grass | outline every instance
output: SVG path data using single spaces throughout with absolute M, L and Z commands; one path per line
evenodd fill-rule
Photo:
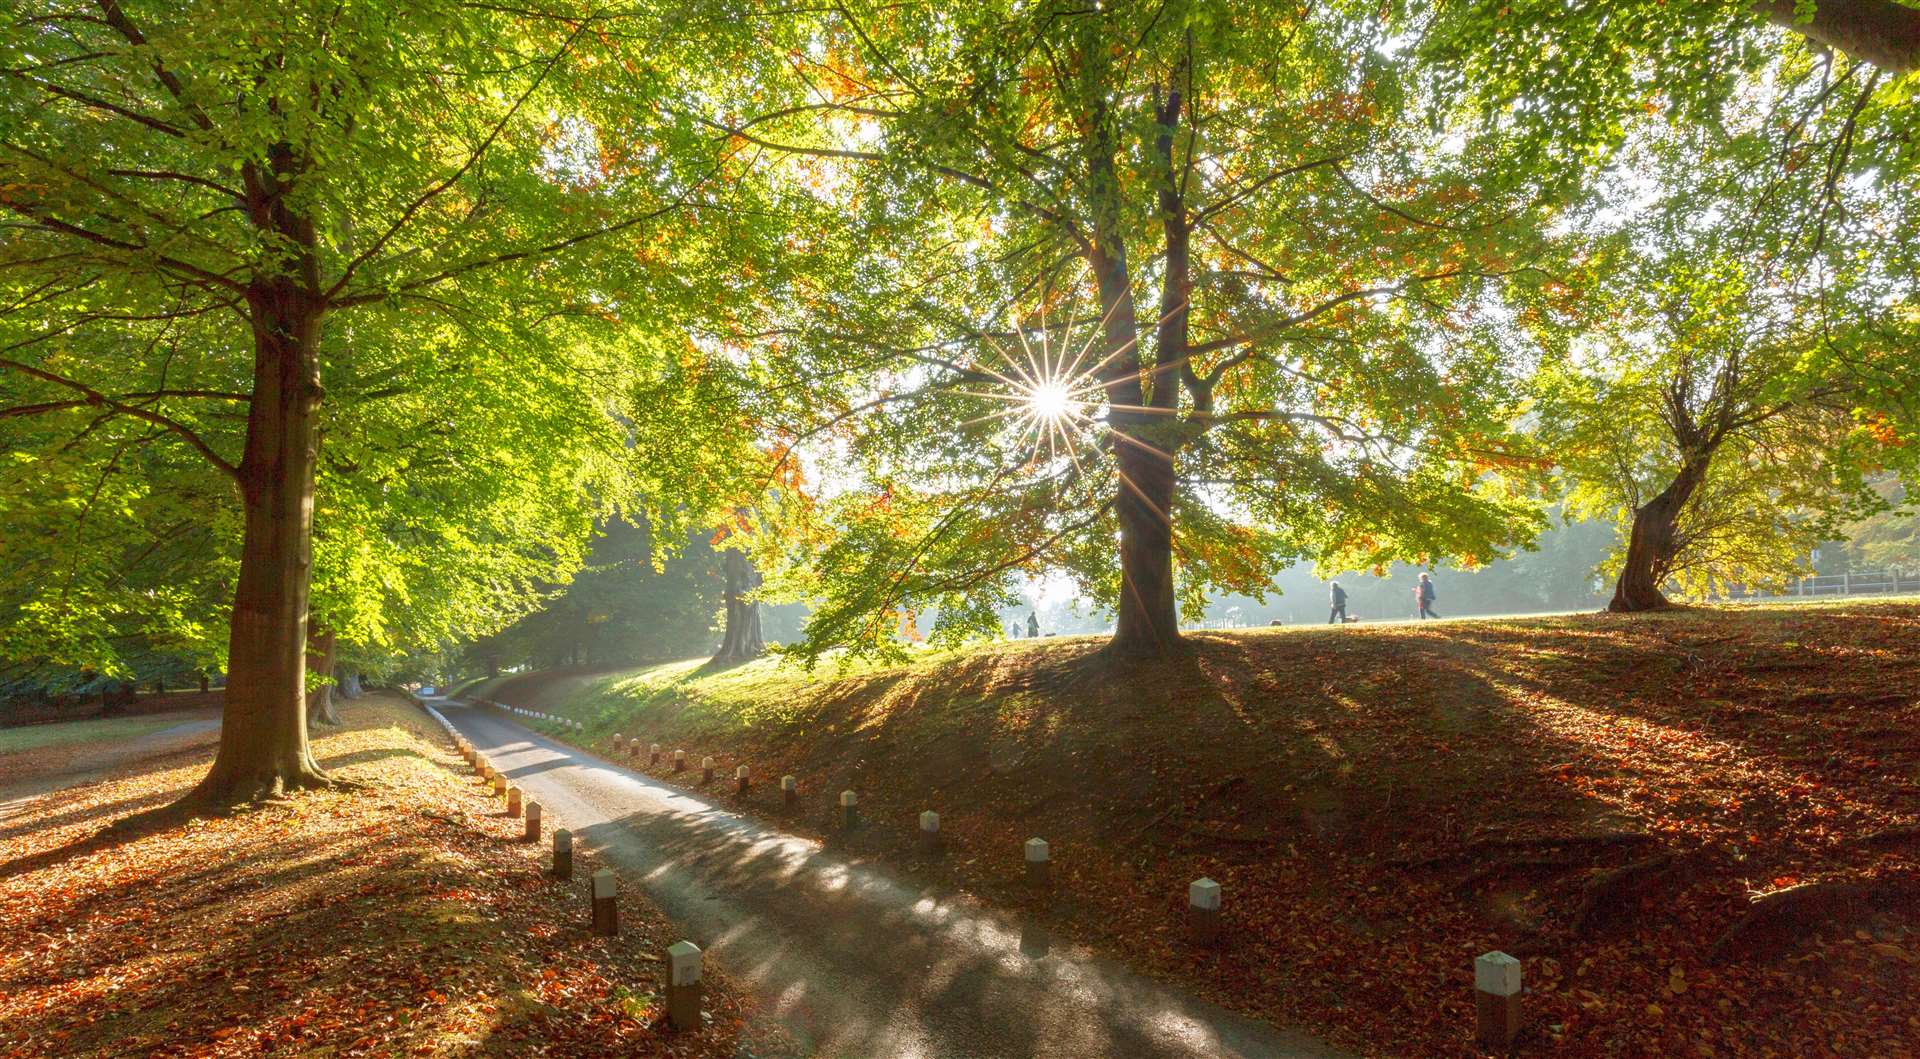
M 623 902 L 621 936 L 596 939 L 586 930 L 585 880 L 597 865 L 583 851 L 572 883 L 544 876 L 545 849 L 519 842 L 520 822 L 506 817 L 422 714 L 397 698 L 374 695 L 343 706 L 347 726 L 316 739 L 315 756 L 336 775 L 364 786 L 148 830 L 113 826 L 180 797 L 205 770 L 211 748 L 199 746 L 116 767 L 108 780 L 42 797 L 0 823 L 0 938 L 0 1056 L 116 1056 L 134 1054 L 372 1056 L 664 1055 L 714 1057 L 767 1053 L 740 1033 L 748 1009 L 722 976 L 708 976 L 713 1026 L 700 1035 L 669 1035 L 659 1027 L 658 953 L 676 937 L 668 923 L 634 894 Z
M 1920 603 L 1907 599 L 1694 609 L 1644 616 L 1586 615 L 1194 634 L 1190 657 L 1155 665 L 1111 665 L 1093 638 L 1046 638 L 813 675 L 770 659 L 715 673 L 696 660 L 615 673 L 512 677 L 492 687 L 491 697 L 582 720 L 582 739 L 606 751 L 613 731 L 750 767 L 756 776 L 799 775 L 807 805 L 786 822 L 938 881 L 1008 903 L 1020 902 L 1018 845 L 1031 834 L 1050 840 L 1066 899 L 1049 910 L 1060 928 L 1241 1010 L 1315 1029 L 1356 1050 L 1398 1055 L 1456 1051 L 1471 1020 L 1471 956 L 1498 947 L 1527 957 L 1534 1042 L 1568 1055 L 1920 1054 L 1920 1020 L 1906 999 L 1920 990 L 1920 935 L 1911 909 L 1920 890 L 1920 741 Z M 1779 946 L 1722 959 L 1713 945 L 1753 911 L 1754 896 L 1809 884 L 1855 884 L 1876 897 L 1845 921 L 1783 931 Z M 1197 954 L 1178 941 L 1185 882 L 1203 874 L 1226 884 L 1230 946 Z M 856 788 L 871 826 L 851 837 L 832 834 L 830 795 Z M 926 807 L 941 812 L 948 857 L 914 855 L 913 816 Z M 709 796 L 772 817 L 782 813 L 770 782 L 739 798 L 720 788 Z
M 32 725 L 0 729 L 0 754 L 20 752 L 79 743 L 130 739 L 180 723 L 182 718 L 174 716 L 139 716 Z

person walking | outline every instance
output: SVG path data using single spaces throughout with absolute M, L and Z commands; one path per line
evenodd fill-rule
M 1438 619 L 1440 616 L 1431 608 L 1436 596 L 1436 591 L 1428 573 L 1423 572 L 1419 576 L 1418 582 L 1414 588 L 1416 599 L 1419 619 L 1424 620 L 1430 618 Z
M 1038 638 L 1040 631 L 1036 613 L 1030 611 L 1029 617 L 1027 622 L 1028 634 L 1028 638 Z
M 1337 582 L 1330 582 L 1330 600 L 1331 606 L 1329 624 L 1344 623 L 1348 620 L 1346 611 L 1347 593 Z

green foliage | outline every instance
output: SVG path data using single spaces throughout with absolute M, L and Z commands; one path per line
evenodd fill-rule
M 604 12 L 569 2 L 512 5 L 123 2 L 79 18 L 63 4 L 35 0 L 10 13 L 0 36 L 0 202 L 9 220 L 0 260 L 0 611 L 0 655 L 121 671 L 129 644 L 156 646 L 220 667 L 241 525 L 235 514 L 263 291 L 288 283 L 320 314 L 321 441 L 312 555 L 314 625 L 339 634 L 345 656 L 365 666 L 499 630 L 580 566 L 595 522 L 620 510 L 680 518 L 674 487 L 700 472 L 699 454 L 675 450 L 666 464 L 633 447 L 656 364 L 685 344 L 678 331 L 732 301 L 724 271 L 689 267 L 770 235 L 737 219 L 749 204 L 714 166 L 710 135 L 682 115 L 729 49 L 751 46 L 722 23 L 689 38 L 679 5 Z M 688 432 L 714 417 L 697 405 L 679 411 Z
M 935 642 L 992 634 L 1024 576 L 1063 570 L 1087 596 L 1112 609 L 1127 593 L 1114 543 L 1132 490 L 1120 464 L 1125 446 L 1171 453 L 1177 476 L 1170 507 L 1179 602 L 1192 617 L 1208 592 L 1264 593 L 1275 572 L 1305 557 L 1344 569 L 1452 555 L 1483 560 L 1523 542 L 1542 524 L 1531 491 L 1535 460 L 1510 428 L 1520 406 L 1501 304 L 1509 287 L 1550 281 L 1530 264 L 1557 179 L 1512 163 L 1519 144 L 1502 129 L 1454 124 L 1433 71 L 1395 43 L 1372 5 L 1123 2 L 1102 4 L 848 5 L 774 38 L 806 55 L 801 72 L 756 71 L 754 112 L 722 120 L 773 179 L 806 188 L 817 204 L 789 214 L 806 257 L 770 296 L 754 340 L 766 421 L 783 426 L 815 477 L 835 483 L 790 531 L 816 543 L 769 590 L 816 602 L 804 650 L 896 651 L 903 627 L 930 612 Z M 1050 379 L 1059 381 L 1061 415 L 1034 410 Z

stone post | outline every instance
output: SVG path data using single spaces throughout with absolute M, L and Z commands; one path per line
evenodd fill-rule
M 702 950 L 689 941 L 681 940 L 667 949 L 668 976 L 667 989 L 668 1022 L 671 1028 L 677 1031 L 698 1030 L 702 1021 Z
M 842 829 L 851 830 L 858 826 L 858 800 L 856 792 L 852 790 L 844 790 L 839 797 Z
M 931 854 L 938 851 L 941 845 L 940 822 L 939 814 L 930 810 L 922 812 L 919 816 L 919 845 L 922 852 Z
M 713 777 L 715 768 L 715 760 L 711 755 L 703 756 L 702 765 L 703 775 L 702 784 L 709 784 L 713 781 Z
M 685 761 L 686 755 L 684 749 L 675 749 L 673 756 L 673 771 L 677 773 L 684 771 L 686 766 Z
M 555 830 L 553 836 L 553 853 L 552 874 L 559 879 L 572 879 L 573 873 L 572 837 L 570 830 L 563 828 Z
M 743 764 L 738 766 L 735 773 L 736 793 L 743 794 L 749 789 L 749 768 Z
M 616 936 L 618 932 L 618 919 L 616 903 L 616 879 L 611 870 L 602 868 L 591 876 L 592 896 L 592 933 L 601 936 Z
M 1511 1048 L 1520 1028 L 1521 963 L 1518 959 L 1499 951 L 1492 951 L 1475 958 L 1475 984 L 1477 1015 L 1477 1039 L 1482 1046 L 1503 1052 Z
M 649 766 L 657 765 L 662 752 L 660 743 L 651 743 L 649 755 Z
M 518 817 L 522 815 L 523 807 L 523 792 L 518 786 L 509 786 L 507 793 L 507 814 L 512 817 Z
M 1221 887 L 1219 883 L 1209 878 L 1204 877 L 1189 884 L 1189 932 L 1192 943 L 1203 947 L 1215 945 L 1220 938 L 1221 915 Z
M 783 805 L 790 808 L 796 804 L 797 798 L 797 779 L 793 774 L 782 775 L 780 782 Z
M 525 828 L 524 839 L 528 842 L 536 842 L 540 839 L 542 824 L 542 807 L 537 801 L 528 801 L 524 807 L 525 819 Z

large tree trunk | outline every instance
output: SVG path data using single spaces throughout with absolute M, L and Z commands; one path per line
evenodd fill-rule
M 737 662 L 751 660 L 765 652 L 758 602 L 747 597 L 761 584 L 761 577 L 744 553 L 728 548 L 723 554 L 723 568 L 726 580 L 725 593 L 725 628 L 722 646 L 713 658 L 713 662 Z
M 1761 0 L 1757 5 L 1775 24 L 1892 73 L 1906 73 L 1920 67 L 1920 10 L 1889 0 L 1818 0 L 1810 20 L 1803 23 L 1797 17 L 1795 0 Z
M 1171 511 L 1174 489 L 1174 461 L 1162 453 L 1122 442 L 1116 457 L 1122 479 L 1116 503 L 1120 532 L 1121 583 L 1116 628 L 1108 649 L 1112 655 L 1123 657 L 1159 657 L 1175 653 L 1182 647 L 1174 588 Z
M 309 752 L 304 689 L 317 438 L 316 417 L 322 393 L 318 375 L 319 303 L 290 279 L 263 281 L 248 292 L 256 355 L 245 450 L 238 474 L 244 512 L 243 542 L 230 630 L 229 664 L 220 743 L 213 767 L 194 793 L 198 800 L 214 804 L 234 804 L 327 782 Z
M 315 671 L 333 679 L 336 653 L 336 636 L 331 630 L 310 630 L 309 641 L 308 664 Z M 307 708 L 310 728 L 324 725 L 337 727 L 342 723 L 335 709 L 334 684 L 320 686 L 308 699 Z
M 1608 609 L 1613 612 L 1634 612 L 1661 609 L 1671 605 L 1661 588 L 1674 554 L 1676 528 L 1680 514 L 1704 477 L 1704 464 L 1683 465 L 1681 471 L 1662 492 L 1636 509 L 1625 559 Z

